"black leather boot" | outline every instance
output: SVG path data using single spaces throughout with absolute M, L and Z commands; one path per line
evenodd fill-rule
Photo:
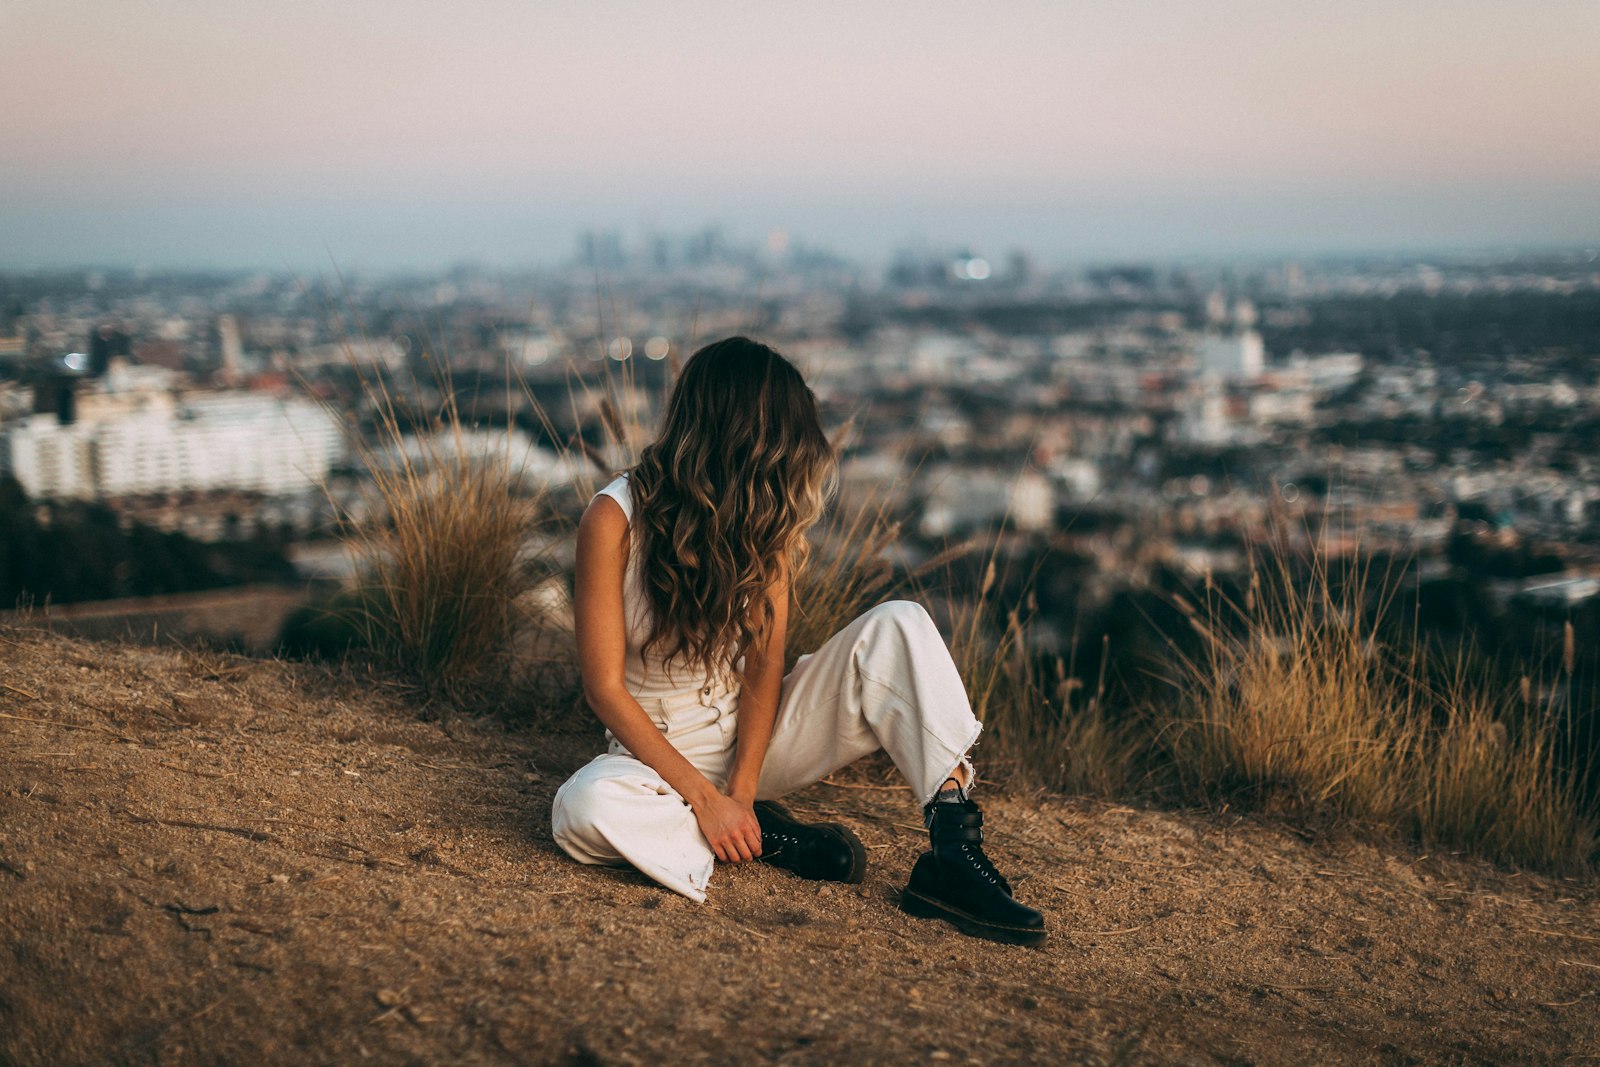
M 1046 935 L 1042 914 L 1014 900 L 1009 883 L 994 867 L 981 848 L 983 815 L 978 805 L 963 794 L 957 803 L 934 803 L 929 806 L 931 849 L 917 860 L 901 899 L 901 909 L 918 917 L 944 919 L 971 936 L 1014 944 L 1035 945 L 1043 942 Z
M 838 823 L 805 824 L 794 819 L 783 806 L 771 801 L 755 802 L 754 810 L 762 831 L 762 854 L 758 861 L 788 870 L 802 878 L 855 884 L 863 881 L 867 859 L 864 846 L 849 829 Z

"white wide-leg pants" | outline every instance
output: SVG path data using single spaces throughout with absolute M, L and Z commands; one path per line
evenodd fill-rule
M 889 601 L 868 610 L 798 662 L 784 678 L 772 739 L 764 760 L 758 787 L 759 799 L 773 799 L 806 786 L 881 747 L 886 750 L 922 804 L 927 802 L 965 757 L 981 730 L 946 645 L 923 606 L 910 601 Z M 616 742 L 566 781 L 553 799 L 553 838 L 570 855 L 584 864 L 631 865 L 675 892 L 703 902 L 715 859 L 690 806 L 652 769 Z M 657 699 L 644 708 L 684 757 L 720 788 L 725 786 L 735 752 L 738 714 L 704 705 L 693 692 L 676 706 Z

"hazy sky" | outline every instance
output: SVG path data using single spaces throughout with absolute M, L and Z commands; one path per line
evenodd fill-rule
M 679 228 L 717 220 L 752 238 L 774 228 L 858 254 L 878 254 L 910 240 L 967 243 L 988 255 L 1025 245 L 1047 260 L 1092 256 L 1600 242 L 1600 10 L 1598 0 L 1270 0 L 1051 2 L 640 2 L 505 0 L 0 0 L 0 265 L 18 267 L 95 263 L 299 266 L 336 259 L 350 265 L 547 262 L 568 256 L 580 227 Z

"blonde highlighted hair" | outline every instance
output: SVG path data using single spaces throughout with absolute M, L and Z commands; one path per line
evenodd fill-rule
M 751 647 L 766 647 L 775 614 L 767 592 L 786 567 L 792 585 L 807 564 L 807 531 L 819 518 L 836 482 L 836 457 L 820 425 L 814 395 L 794 366 L 770 347 L 739 336 L 701 347 L 686 363 L 672 389 L 658 438 L 643 450 L 629 477 L 634 501 L 631 551 L 639 553 L 643 590 L 653 610 L 653 628 L 644 646 L 670 661 L 680 656 L 708 679 L 731 666 Z

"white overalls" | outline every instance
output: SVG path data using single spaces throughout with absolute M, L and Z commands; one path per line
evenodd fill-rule
M 758 784 L 758 798 L 773 799 L 804 787 L 881 747 L 886 750 L 921 802 L 927 802 L 965 757 L 981 732 L 950 654 L 924 607 L 911 601 L 885 601 L 860 615 L 814 652 L 802 656 L 783 680 L 774 729 Z M 555 841 L 576 860 L 589 864 L 632 865 L 665 887 L 702 902 L 716 860 L 690 806 L 654 770 L 630 754 L 608 730 L 609 748 L 569 778 L 553 798 L 552 827 Z M 736 750 L 738 685 L 736 673 L 707 687 L 679 662 L 676 672 L 653 655 L 647 664 L 639 653 L 648 632 L 648 606 L 641 591 L 635 557 L 625 570 L 624 602 L 627 637 L 625 683 L 649 716 L 684 757 L 722 789 Z M 612 496 L 632 519 L 626 474 L 596 494 Z

